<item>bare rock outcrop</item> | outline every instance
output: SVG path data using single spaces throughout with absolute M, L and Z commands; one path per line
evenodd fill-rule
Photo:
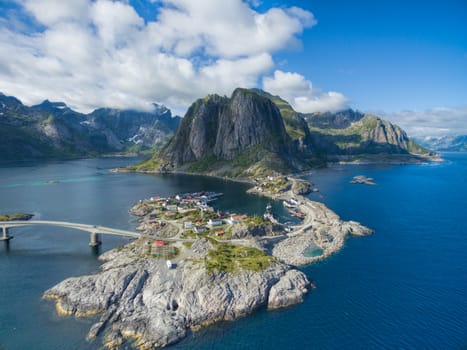
M 302 301 L 310 285 L 306 276 L 300 271 L 292 270 L 286 265 L 274 261 L 266 268 L 260 271 L 254 271 L 241 269 L 232 273 L 207 271 L 203 260 L 212 245 L 206 240 L 195 241 L 187 254 L 190 257 L 177 261 L 177 267 L 169 270 L 164 261 L 143 257 L 145 244 L 132 243 L 120 251 L 114 250 L 102 256 L 107 260 L 99 274 L 70 278 L 45 291 L 44 298 L 55 299 L 58 313 L 64 315 L 88 316 L 101 314 L 100 318 L 91 328 L 87 338 L 92 339 L 105 332 L 104 342 L 108 348 L 118 348 L 125 339 L 133 339 L 136 346 L 142 349 L 152 349 L 174 343 L 186 336 L 190 329 L 195 330 L 205 325 L 222 320 L 232 320 L 250 313 L 259 307 L 267 305 L 271 308 L 285 307 Z

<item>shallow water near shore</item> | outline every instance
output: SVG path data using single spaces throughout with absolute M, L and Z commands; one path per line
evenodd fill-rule
M 283 310 L 270 312 L 263 310 L 234 322 L 222 322 L 196 332 L 171 349 L 248 349 L 263 348 L 286 349 L 392 349 L 396 348 L 463 349 L 467 347 L 467 246 L 466 199 L 467 155 L 448 154 L 444 163 L 425 166 L 344 166 L 314 172 L 310 178 L 321 191 L 309 197 L 323 202 L 346 220 L 356 220 L 377 231 L 373 236 L 349 239 L 342 251 L 326 260 L 303 269 L 316 285 L 302 304 Z M 261 214 L 269 200 L 244 194 L 249 185 L 202 177 L 183 175 L 111 174 L 107 169 L 131 163 L 131 159 L 90 159 L 65 162 L 14 164 L 0 166 L 0 212 L 30 212 L 36 214 L 36 219 L 66 220 L 132 230 L 136 225 L 128 210 L 133 202 L 154 195 L 168 195 L 188 191 L 211 190 L 226 193 L 215 205 L 223 210 Z M 9 252 L 0 246 L 0 349 L 99 349 L 100 342 L 89 343 L 84 339 L 93 320 L 57 317 L 52 302 L 41 300 L 42 292 L 67 277 L 96 272 L 100 264 L 88 246 L 89 235 L 79 231 L 40 227 L 13 229 Z M 375 178 L 376 186 L 352 185 L 348 183 L 356 174 Z M 120 238 L 104 236 L 103 251 L 128 241 Z M 281 203 L 273 203 L 273 211 L 279 216 L 286 215 Z
M 322 255 L 324 251 L 323 250 L 323 249 L 319 247 L 315 244 L 311 244 L 304 250 L 303 255 L 306 257 L 317 257 Z

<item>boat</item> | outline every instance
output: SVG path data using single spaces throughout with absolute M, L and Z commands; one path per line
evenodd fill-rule
M 296 206 L 296 205 L 285 200 L 284 199 L 283 204 L 284 206 L 288 208 L 295 208 Z
M 294 205 L 299 205 L 300 203 L 299 201 L 294 198 L 291 198 L 289 202 Z
M 296 217 L 300 219 L 304 219 L 305 218 L 305 214 L 302 212 L 296 209 L 294 210 L 290 210 L 289 208 L 289 212 L 291 216 Z
M 270 211 L 272 208 L 272 206 L 269 202 L 266 207 L 266 211 Z
M 173 263 L 169 260 L 167 260 L 166 263 L 168 269 L 174 268 L 173 267 Z
M 268 212 L 263 215 L 264 220 L 266 220 L 270 221 L 270 222 L 275 224 L 279 223 L 277 219 L 275 219 L 273 215 L 270 213 Z

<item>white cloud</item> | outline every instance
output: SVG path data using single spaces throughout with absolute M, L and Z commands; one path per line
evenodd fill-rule
M 65 0 L 67 1 L 59 0 L 22 0 L 18 2 L 21 3 L 27 11 L 31 13 L 38 22 L 46 26 L 55 24 L 61 21 L 79 20 L 83 18 L 87 17 L 88 5 L 88 0 Z
M 37 103 L 44 99 L 60 100 L 81 111 L 86 111 L 103 106 L 122 108 L 149 108 L 151 102 L 160 102 L 177 109 L 186 108 L 194 99 L 210 93 L 230 94 L 235 87 L 256 87 L 264 74 L 268 74 L 274 67 L 274 53 L 296 44 L 302 31 L 316 23 L 312 13 L 299 8 L 271 8 L 264 12 L 258 12 L 252 2 L 237 0 L 206 0 L 202 1 L 182 0 L 157 0 L 153 18 L 143 19 L 127 1 L 95 0 L 16 0 L 25 11 L 15 18 L 0 21 L 0 52 L 9 54 L 0 54 L 0 91 L 16 96 L 28 104 Z M 15 21 L 24 21 L 25 12 L 36 21 L 34 25 L 28 25 L 27 30 L 19 30 Z
M 452 135 L 467 134 L 467 127 L 466 123 L 467 117 L 467 105 L 463 106 L 455 107 L 442 107 L 430 109 L 422 111 L 402 111 L 393 113 L 377 112 L 377 114 L 400 126 L 412 137 L 439 136 Z
M 144 27 L 144 21 L 129 4 L 107 0 L 101 0 L 94 3 L 90 6 L 90 22 L 96 26 L 99 38 L 106 48 L 111 50 L 125 46 L 132 45 L 134 40 L 140 39 L 141 31 Z
M 206 0 L 202 1 L 184 0 L 164 0 L 160 2 L 170 6 L 162 8 L 159 13 L 156 25 L 152 27 L 153 34 L 160 38 L 163 47 L 180 55 L 188 55 L 199 49 L 203 49 L 207 54 L 219 57 L 235 57 L 257 55 L 266 52 L 270 53 L 285 48 L 295 40 L 295 35 L 301 33 L 305 27 L 313 26 L 316 22 L 312 13 L 295 7 L 283 9 L 279 8 L 273 8 L 264 13 L 259 13 L 253 10 L 247 3 L 237 0 Z
M 303 113 L 334 111 L 338 111 L 348 107 L 349 100 L 343 94 L 336 92 L 323 92 L 317 89 L 314 89 L 311 82 L 305 79 L 305 77 L 297 73 L 285 72 L 279 70 L 275 70 L 273 77 L 263 77 L 263 88 L 274 95 L 278 95 L 289 101 L 296 110 Z

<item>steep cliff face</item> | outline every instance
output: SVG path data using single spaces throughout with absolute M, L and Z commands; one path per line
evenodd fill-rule
M 313 156 L 313 151 L 311 147 L 311 134 L 307 123 L 302 114 L 295 111 L 290 104 L 279 96 L 275 96 L 262 90 L 257 89 L 253 89 L 254 92 L 272 101 L 278 108 L 281 114 L 284 124 L 287 133 L 292 140 L 292 148 L 294 152 L 298 152 L 305 158 Z
M 304 170 L 317 163 L 321 164 L 325 161 L 336 161 L 341 156 L 363 157 L 370 155 L 374 158 L 370 161 L 383 162 L 390 161 L 409 162 L 422 160 L 430 155 L 429 151 L 410 140 L 401 128 L 377 117 L 348 109 L 337 113 L 320 113 L 304 114 L 296 112 L 286 100 L 257 89 L 245 89 L 237 88 L 230 98 L 213 95 L 198 100 L 189 108 L 174 137 L 164 149 L 145 162 L 135 165 L 132 169 L 147 171 L 182 171 L 234 177 L 252 177 L 270 172 L 287 173 Z
M 219 159 L 232 159 L 245 149 L 251 147 L 258 145 L 262 145 L 268 150 L 274 152 L 284 152 L 289 141 L 280 112 L 276 106 L 270 100 L 259 95 L 251 91 L 242 89 L 237 89 L 233 94 L 229 104 L 220 117 L 215 146 L 214 153 Z
M 212 95 L 203 99 L 197 100 L 188 110 L 173 138 L 163 154 L 163 157 L 166 157 L 176 166 L 210 157 L 215 153 L 213 151 L 216 144 L 219 120 L 229 102 L 229 98 Z
M 248 173 L 252 175 L 267 169 L 274 170 L 290 167 L 289 172 L 304 165 L 293 152 L 293 142 L 286 130 L 280 110 L 270 99 L 259 94 L 252 90 L 242 89 L 236 89 L 230 98 L 213 95 L 197 100 L 189 109 L 174 137 L 165 149 L 153 159 L 152 163 L 155 167 L 159 166 L 164 170 L 183 170 L 197 172 L 208 172 L 219 175 L 236 175 Z

